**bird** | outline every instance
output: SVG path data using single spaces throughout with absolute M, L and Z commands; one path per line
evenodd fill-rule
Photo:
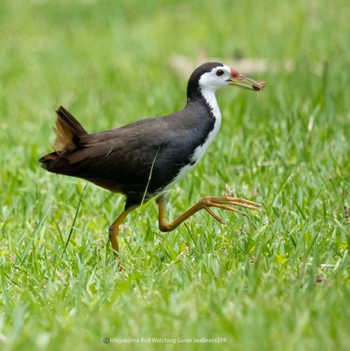
M 205 210 L 218 222 L 223 223 L 222 219 L 214 212 L 213 208 L 228 210 L 243 215 L 247 215 L 241 209 L 258 210 L 263 206 L 255 202 L 230 196 L 206 196 L 176 218 L 170 223 L 166 218 L 166 207 L 169 189 L 196 166 L 217 134 L 221 124 L 221 114 L 215 94 L 220 87 L 231 86 L 256 91 L 264 89 L 266 83 L 262 81 L 255 81 L 239 73 L 234 69 L 220 62 L 206 62 L 197 67 L 190 76 L 187 86 L 187 100 L 184 108 L 173 113 L 160 117 L 145 118 L 115 129 L 89 134 L 79 121 L 63 106 L 58 107 L 56 124 L 53 128 L 56 138 L 53 144 L 54 151 L 45 155 L 39 159 L 40 165 L 48 172 L 81 178 L 114 193 L 120 193 L 126 196 L 124 209 L 109 227 L 109 238 L 115 258 L 119 257 L 118 233 L 122 224 L 131 211 L 155 197 L 159 212 L 158 222 L 160 231 L 169 233 L 198 211 Z

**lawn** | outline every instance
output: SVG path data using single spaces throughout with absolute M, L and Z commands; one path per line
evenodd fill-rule
M 0 350 L 348 350 L 350 343 L 350 275 L 349 258 L 350 236 L 350 110 L 349 106 L 350 58 L 350 9 L 347 0 L 243 1 L 135 1 L 3 0 L 0 4 L 0 186 Z M 188 74 L 200 63 L 208 60 L 220 60 L 254 79 L 268 81 L 266 89 L 259 93 L 227 88 L 217 94 L 223 118 L 221 130 L 198 167 L 172 189 L 169 195 L 168 217 L 174 218 L 205 195 L 221 195 L 228 192 L 263 204 L 265 210 L 242 217 L 229 212 L 216 211 L 226 222 L 222 226 L 206 213 L 198 213 L 171 233 L 165 234 L 158 230 L 156 205 L 153 200 L 132 213 L 123 226 L 120 237 L 122 272 L 117 269 L 108 239 L 108 227 L 123 209 L 123 198 L 81 180 L 47 173 L 38 164 L 38 158 L 51 150 L 56 108 L 62 104 L 74 113 L 90 132 L 115 128 L 144 117 L 165 115 L 183 107 Z

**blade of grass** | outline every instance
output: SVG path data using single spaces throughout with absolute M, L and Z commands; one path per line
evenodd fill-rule
M 66 253 L 67 248 L 69 244 L 71 238 L 75 225 L 79 212 L 84 194 L 88 184 L 86 183 L 82 191 L 78 204 L 73 221 L 71 226 L 67 240 L 65 244 L 63 252 L 61 258 L 63 257 L 64 253 Z

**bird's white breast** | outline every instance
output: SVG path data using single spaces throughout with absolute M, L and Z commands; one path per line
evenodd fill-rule
M 214 91 L 206 90 L 202 89 L 202 94 L 212 111 L 214 118 L 215 118 L 214 127 L 210 132 L 207 137 L 204 143 L 196 148 L 190 158 L 190 163 L 181 169 L 177 176 L 173 179 L 171 183 L 166 186 L 165 190 L 171 187 L 175 183 L 182 179 L 185 175 L 191 171 L 203 156 L 207 149 L 214 139 L 220 127 L 221 123 L 221 114 L 216 98 Z

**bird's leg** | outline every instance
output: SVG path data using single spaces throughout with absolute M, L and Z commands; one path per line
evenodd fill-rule
M 221 218 L 216 215 L 211 209 L 211 207 L 214 207 L 232 211 L 244 216 L 247 214 L 235 208 L 235 207 L 239 207 L 244 208 L 251 210 L 259 210 L 262 206 L 259 204 L 245 199 L 226 196 L 219 197 L 207 196 L 203 198 L 198 202 L 178 217 L 171 223 L 167 222 L 165 217 L 166 197 L 164 194 L 159 196 L 157 200 L 159 207 L 159 226 L 160 230 L 164 232 L 168 232 L 173 230 L 179 225 L 194 214 L 200 210 L 204 209 L 215 219 L 221 223 L 224 223 Z
M 112 247 L 114 256 L 117 261 L 119 257 L 119 248 L 118 239 L 117 237 L 119 232 L 120 226 L 126 217 L 131 211 L 137 207 L 138 206 L 134 206 L 124 209 L 124 210 L 113 223 L 109 228 L 109 237 Z M 122 268 L 120 261 L 119 263 L 118 261 L 118 265 L 121 270 Z

